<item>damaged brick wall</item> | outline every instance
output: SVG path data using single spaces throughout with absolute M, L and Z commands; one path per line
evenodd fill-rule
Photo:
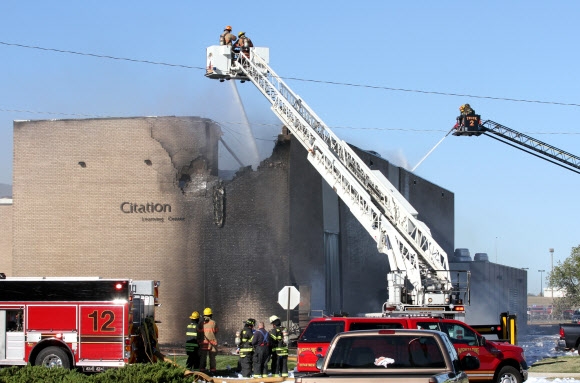
M 268 317 L 274 314 L 283 316 L 283 311 L 277 303 L 278 291 L 289 282 L 288 275 L 288 250 L 291 239 L 289 227 L 289 190 L 288 186 L 289 156 L 289 145 L 282 144 L 275 147 L 271 157 L 263 161 L 255 172 L 248 168 L 242 168 L 231 181 L 224 182 L 225 206 L 224 210 L 223 226 L 215 225 L 204 228 L 204 261 L 205 267 L 204 306 L 213 307 L 214 316 L 220 327 L 219 342 L 233 344 L 235 332 L 243 327 L 243 321 L 251 317 L 267 323 Z
M 249 316 L 263 322 L 273 313 L 285 319 L 286 313 L 277 302 L 279 290 L 288 285 L 300 286 L 304 295 L 302 310 L 326 310 L 326 267 L 324 253 L 324 205 L 322 187 L 324 181 L 308 161 L 305 149 L 294 141 L 279 140 L 270 157 L 255 170 L 243 167 L 229 182 L 218 178 L 218 143 L 221 129 L 210 120 L 194 117 L 159 117 L 15 122 L 14 131 L 14 271 L 14 276 L 95 276 L 161 280 L 160 298 L 162 305 L 158 310 L 160 341 L 182 347 L 184 329 L 191 311 L 211 307 L 220 329 L 219 342 L 233 344 L 235 333 Z M 341 202 L 335 200 L 339 205 L 343 309 L 352 313 L 378 310 L 386 298 L 387 258 L 377 252 L 375 243 Z M 148 214 L 129 212 L 133 207 L 150 203 L 160 208 L 169 204 L 172 210 Z M 434 198 L 419 191 L 412 198 Z
M 217 146 L 220 130 L 212 121 L 198 118 L 161 117 L 157 118 L 125 118 L 43 121 L 22 121 L 14 123 L 14 257 L 13 270 L 15 276 L 98 276 L 108 278 L 161 279 L 160 297 L 163 304 L 158 311 L 163 340 L 177 340 L 182 338 L 182 330 L 192 309 L 198 309 L 202 299 L 191 299 L 202 292 L 202 269 L 203 227 L 213 226 L 214 211 L 211 202 L 213 186 L 217 181 Z M 180 187 L 179 180 L 186 173 L 190 181 Z M 137 212 L 140 206 L 154 211 Z

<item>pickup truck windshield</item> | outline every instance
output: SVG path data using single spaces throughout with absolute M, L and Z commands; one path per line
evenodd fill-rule
M 327 369 L 373 368 L 379 369 L 416 368 L 447 368 L 440 346 L 433 336 L 415 336 L 405 335 L 403 336 L 381 337 L 372 336 L 351 338 L 346 337 L 338 340 L 328 363 Z

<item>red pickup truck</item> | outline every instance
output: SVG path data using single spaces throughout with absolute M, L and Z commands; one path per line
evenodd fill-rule
M 486 340 L 483 336 L 465 323 L 457 320 L 432 317 L 394 317 L 384 318 L 356 317 L 330 317 L 312 319 L 299 338 L 297 344 L 297 372 L 318 372 L 316 365 L 317 360 L 325 355 L 332 339 L 337 333 L 357 330 L 378 329 L 422 329 L 442 331 L 448 335 L 460 357 L 470 354 L 478 357 L 480 361 L 480 369 L 466 371 L 470 382 L 521 383 L 528 379 L 528 368 L 523 349 L 507 342 Z

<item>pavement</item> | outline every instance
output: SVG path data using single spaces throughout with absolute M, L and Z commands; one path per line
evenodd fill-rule
M 528 378 L 567 378 L 580 379 L 580 373 L 566 373 L 546 372 L 528 372 Z

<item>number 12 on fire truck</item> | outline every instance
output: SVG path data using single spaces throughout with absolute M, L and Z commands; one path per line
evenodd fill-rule
M 91 277 L 66 278 L 50 277 L 0 278 L 0 365 L 43 365 L 48 367 L 61 366 L 67 368 L 79 367 L 86 371 L 102 371 L 108 368 L 123 366 L 128 363 L 154 361 L 157 343 L 157 328 L 155 324 L 155 308 L 158 304 L 158 280 L 136 281 L 128 279 L 103 279 Z

